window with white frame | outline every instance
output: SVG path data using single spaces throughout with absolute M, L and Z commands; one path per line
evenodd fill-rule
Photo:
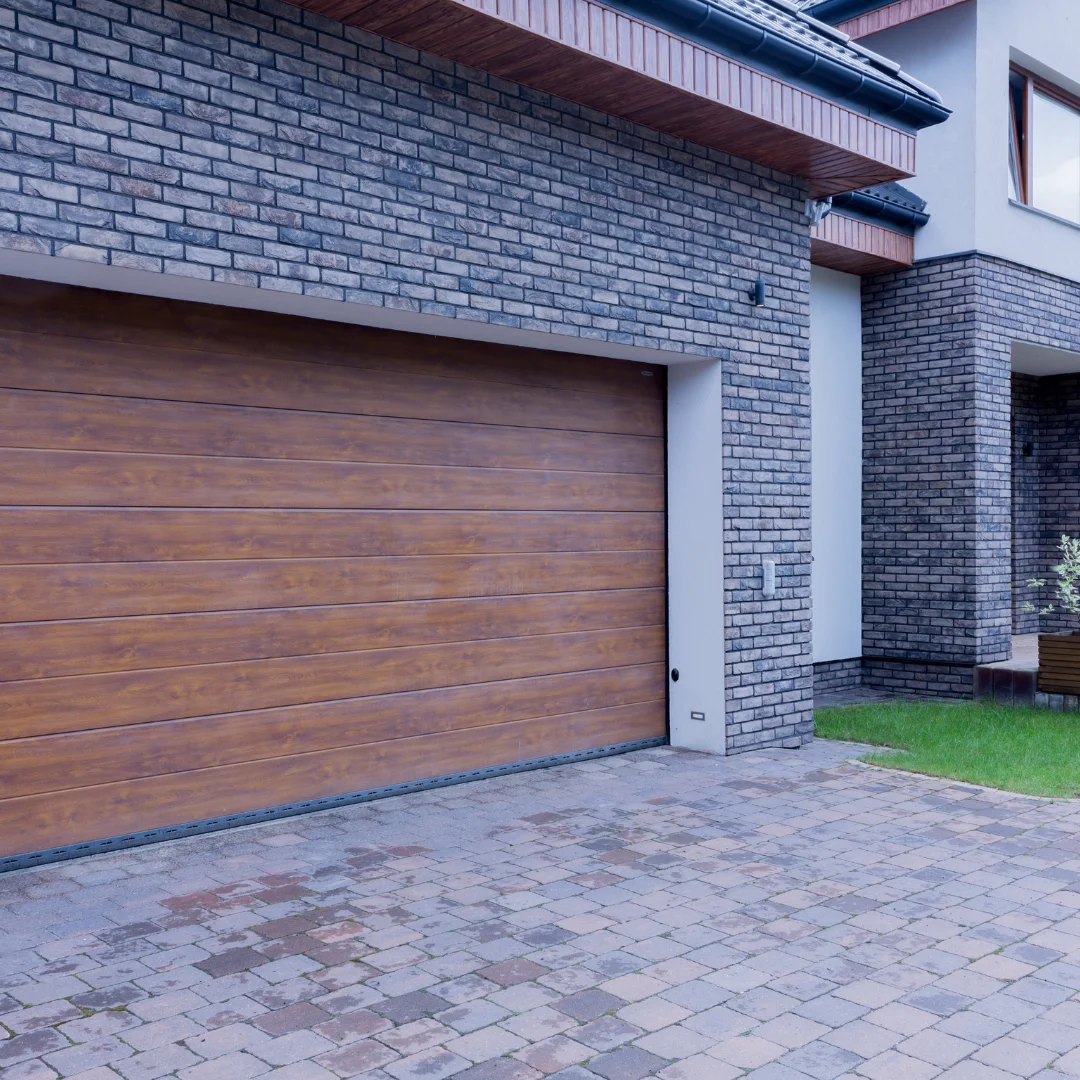
M 1009 141 L 1010 149 L 1009 195 L 1011 199 L 1080 225 L 1080 99 L 1018 68 L 1012 68 L 1009 79 L 1010 119 Z

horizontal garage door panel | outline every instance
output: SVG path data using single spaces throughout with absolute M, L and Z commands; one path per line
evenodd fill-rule
M 664 651 L 664 626 L 655 626 L 408 647 L 169 668 L 0 683 L 0 712 L 10 739 L 70 732 L 75 714 L 81 730 L 146 723 L 248 709 L 265 709 L 348 697 L 360 685 L 367 694 L 396 694 L 408 691 L 654 662 Z
M 518 721 L 505 724 L 302 755 L 69 790 L 59 799 L 54 792 L 0 801 L 0 855 L 17 850 L 39 850 L 56 845 L 160 827 L 179 822 L 239 813 L 265 804 L 266 792 L 273 791 L 279 804 L 331 796 L 347 790 L 357 775 L 363 775 L 371 788 L 419 780 L 431 776 L 431 761 L 438 761 L 440 774 L 450 774 L 583 750 L 608 744 L 616 734 L 621 742 L 652 738 L 664 723 L 665 705 L 659 700 L 583 713 Z M 23 848 L 11 846 L 15 836 L 23 837 Z
M 143 346 L 186 348 L 220 355 L 263 356 L 312 363 L 335 364 L 540 387 L 564 388 L 571 383 L 576 390 L 641 398 L 639 370 L 662 374 L 660 367 L 533 349 L 488 346 L 475 342 L 354 327 L 265 312 L 248 312 L 215 306 L 117 295 L 10 278 L 3 282 L 9 303 L 1 329 L 33 333 L 63 325 L 67 336 Z
M 401 464 L 659 474 L 663 471 L 663 444 L 655 438 L 584 431 L 550 431 L 534 428 L 474 425 L 463 440 L 458 426 L 437 421 L 202 404 L 0 389 L 0 423 L 5 433 L 5 445 L 15 447 L 206 456 L 377 462 Z
M 71 615 L 71 595 L 79 595 L 79 617 L 87 618 L 430 599 L 645 588 L 655 584 L 655 553 L 650 551 L 609 551 L 512 554 L 260 560 L 0 566 L 0 611 L 17 612 L 21 621 L 63 620 Z
M 87 786 L 116 781 L 381 742 L 390 734 L 396 739 L 407 739 L 456 729 L 483 728 L 508 722 L 656 700 L 657 687 L 663 685 L 662 665 L 636 666 L 373 697 L 329 701 L 244 713 L 209 716 L 100 731 L 72 733 L 13 741 L 0 763 L 0 790 L 10 797 L 66 788 L 73 773 Z
M 480 553 L 648 550 L 662 554 L 664 543 L 664 513 L 621 514 L 491 511 L 348 511 L 111 509 L 81 508 L 61 511 L 35 508 L 0 508 L 0 564 L 82 563 L 126 561 L 263 559 Z
M 0 854 L 27 851 L 664 735 L 666 724 L 663 377 L 653 367 L 462 343 L 17 282 L 0 297 Z
M 78 620 L 0 625 L 0 649 L 6 678 L 19 680 L 126 670 L 338 652 L 345 641 L 354 649 L 376 649 L 432 643 L 653 625 L 663 622 L 665 594 L 662 588 L 512 597 L 489 597 L 447 600 L 172 615 L 109 620 Z
M 662 402 L 625 396 L 477 381 L 335 365 L 243 357 L 229 358 L 184 348 L 146 348 L 69 338 L 50 345 L 50 365 L 41 365 L 39 335 L 0 332 L 0 350 L 6 358 L 5 385 L 10 388 L 55 391 L 337 413 L 350 412 L 417 419 L 642 435 L 653 433 L 662 415 Z M 359 379 L 365 384 L 362 398 L 355 393 Z
M 336 462 L 323 462 L 14 449 L 0 449 L 0 500 L 9 505 L 87 505 L 237 508 L 487 510 L 650 511 L 664 492 L 661 478 L 642 474 L 614 474 Z

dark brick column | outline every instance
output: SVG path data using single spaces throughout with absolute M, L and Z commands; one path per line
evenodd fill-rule
M 1080 536 L 1080 372 L 1038 378 L 1020 374 L 1013 375 L 1013 484 L 1014 512 L 1013 552 L 1014 624 L 1017 633 L 1051 632 L 1077 629 L 1077 619 L 1057 611 L 1044 616 L 1022 610 L 1025 599 L 1041 607 L 1053 602 L 1052 586 L 1038 593 L 1025 587 L 1030 578 L 1053 579 L 1049 569 L 1060 559 L 1058 544 L 1062 534 Z
M 1012 379 L 1012 494 L 1013 632 L 1017 634 L 1034 633 L 1041 628 L 1038 614 L 1023 612 L 1024 600 L 1036 601 L 1038 597 L 1025 588 L 1026 581 L 1034 577 L 1045 576 L 1047 564 L 1044 555 L 1044 540 L 1041 516 L 1040 437 L 1042 425 L 1041 410 L 1042 403 L 1041 380 L 1031 375 L 1013 374 Z
M 1009 657 L 1013 624 L 1013 410 L 1012 345 L 1015 340 L 1075 351 L 1080 347 L 1080 285 L 980 254 L 927 261 L 903 272 L 866 279 L 864 287 L 864 673 L 868 684 L 946 694 L 970 693 L 970 667 Z

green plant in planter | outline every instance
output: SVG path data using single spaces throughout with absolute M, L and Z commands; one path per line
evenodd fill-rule
M 1062 561 L 1051 569 L 1057 577 L 1055 594 L 1062 610 L 1074 616 L 1080 617 L 1080 538 L 1073 538 L 1063 534 L 1058 547 L 1062 554 Z M 1036 612 L 1040 615 L 1050 614 L 1058 609 L 1052 604 L 1044 608 L 1038 608 L 1028 601 L 1023 607 L 1024 612 Z M 1028 579 L 1028 588 L 1038 589 L 1047 586 L 1046 579 Z

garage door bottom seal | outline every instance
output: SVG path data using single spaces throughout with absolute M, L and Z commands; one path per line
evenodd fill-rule
M 547 768 L 665 745 L 669 742 L 666 737 L 656 737 L 500 766 L 496 766 L 406 783 L 299 802 L 92 841 L 0 858 L 0 873 L 28 868 L 249 825 L 483 779 Z

